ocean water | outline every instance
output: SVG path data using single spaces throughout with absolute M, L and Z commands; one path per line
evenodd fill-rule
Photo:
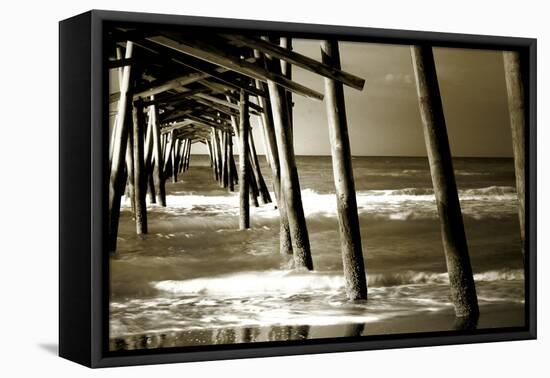
M 238 231 L 238 193 L 230 193 L 214 182 L 207 157 L 192 155 L 190 171 L 180 175 L 177 183 L 167 182 L 167 208 L 151 205 L 148 210 L 149 234 L 137 237 L 128 202 L 123 203 L 117 253 L 111 259 L 110 337 L 112 350 L 295 339 L 448 329 L 450 321 L 436 321 L 453 317 L 439 225 L 427 160 L 423 158 L 353 157 L 353 165 L 369 295 L 368 301 L 349 303 L 345 297 L 331 162 L 330 157 L 298 157 L 297 162 L 314 266 L 314 272 L 297 272 L 293 270 L 291 257 L 279 254 L 278 211 L 273 203 L 251 209 L 251 230 Z M 513 163 L 512 159 L 461 158 L 453 160 L 481 312 L 480 327 L 522 326 L 524 298 L 524 284 Z M 269 170 L 261 156 L 263 175 L 271 188 Z M 507 317 L 507 311 L 517 315 Z

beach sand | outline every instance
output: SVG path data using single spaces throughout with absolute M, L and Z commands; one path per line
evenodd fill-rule
M 214 345 L 253 343 L 260 347 L 264 342 L 277 341 L 344 338 L 351 337 L 364 336 L 367 341 L 368 336 L 372 336 L 434 332 L 457 331 L 456 320 L 452 308 L 442 311 L 419 313 L 395 317 L 363 324 L 315 325 L 286 326 L 226 328 L 220 327 L 209 329 L 172 332 L 160 332 L 153 334 L 136 334 L 121 338 L 114 338 L 110 340 L 110 351 L 125 350 L 149 349 Z M 524 304 L 486 304 L 480 308 L 480 316 L 477 326 L 478 330 L 496 329 L 525 326 Z

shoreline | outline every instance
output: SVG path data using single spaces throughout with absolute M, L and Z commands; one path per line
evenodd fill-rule
M 454 311 L 450 308 L 445 310 L 435 311 L 425 311 L 421 313 L 398 316 L 366 323 L 359 323 L 332 325 L 307 325 L 291 326 L 279 325 L 256 327 L 219 327 L 201 330 L 197 329 L 182 331 L 170 331 L 138 334 L 121 337 L 110 338 L 109 345 L 109 351 L 152 349 L 160 349 L 176 347 L 190 347 L 214 345 L 226 345 L 248 343 L 258 344 L 259 348 L 264 342 L 298 340 L 366 336 L 376 336 L 433 332 L 456 331 Z M 486 304 L 480 307 L 480 316 L 477 326 L 477 330 L 485 330 L 495 328 L 503 328 L 520 327 L 525 325 L 524 312 L 524 304 L 511 303 Z

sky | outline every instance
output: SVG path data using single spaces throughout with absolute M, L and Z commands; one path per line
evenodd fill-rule
M 343 70 L 365 79 L 366 83 L 362 91 L 344 86 L 348 125 L 353 156 L 426 156 L 409 46 L 350 42 L 340 42 L 340 52 Z M 452 156 L 512 157 L 512 146 L 502 56 L 502 51 L 445 48 L 434 48 L 434 54 L 451 148 Z M 294 108 L 294 145 L 296 155 L 330 155 L 330 150 L 326 111 L 324 102 L 293 94 Z M 293 80 L 319 92 L 324 93 L 324 78 L 298 67 L 293 67 Z M 321 57 L 319 40 L 296 40 L 292 43 L 295 51 L 320 61 Z M 258 154 L 263 154 L 263 143 L 256 116 L 250 116 Z M 201 144 L 193 144 L 192 153 L 207 153 L 205 146 Z
M 426 156 L 409 46 L 340 42 L 342 69 L 367 80 L 362 92 L 345 86 L 345 98 L 352 152 L 353 156 Z M 446 48 L 435 48 L 434 53 L 450 143 L 453 156 L 512 157 L 512 149 L 502 56 L 502 52 L 498 51 Z M 325 103 L 294 94 L 295 154 L 300 155 L 330 155 L 330 149 Z M 293 80 L 322 93 L 324 89 L 323 77 L 293 66 Z M 319 40 L 293 40 L 294 50 L 317 60 L 321 60 Z M 252 116 L 251 121 L 259 153 L 264 153 L 256 117 Z M 195 153 L 207 152 L 202 147 L 194 146 Z

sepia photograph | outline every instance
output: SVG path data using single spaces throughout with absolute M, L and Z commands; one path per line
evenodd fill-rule
M 382 43 L 341 37 L 247 30 L 237 30 L 110 22 L 104 29 L 104 47 L 107 76 L 108 132 L 104 148 L 108 182 L 108 220 L 108 350 L 119 351 L 277 342 L 300 343 L 324 339 L 359 339 L 379 336 L 440 333 L 469 334 L 494 329 L 518 329 L 526 326 L 525 261 L 526 122 L 525 71 L 518 51 Z

